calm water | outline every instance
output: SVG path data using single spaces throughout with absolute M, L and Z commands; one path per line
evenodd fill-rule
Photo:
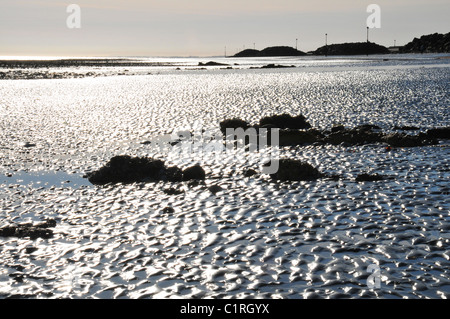
M 92 72 L 97 76 L 49 80 L 0 80 L 0 225 L 55 218 L 54 238 L 33 240 L 0 237 L 0 297 L 16 296 L 38 298 L 226 298 L 264 297 L 269 298 L 353 298 L 372 297 L 395 298 L 448 298 L 450 294 L 450 161 L 449 141 L 431 147 L 403 148 L 386 153 L 382 144 L 354 147 L 332 146 L 306 146 L 279 150 L 281 156 L 306 160 L 324 172 L 343 175 L 339 182 L 324 179 L 313 182 L 271 183 L 265 175 L 245 178 L 242 173 L 247 168 L 259 169 L 260 155 L 240 151 L 218 154 L 198 151 L 180 152 L 182 145 L 156 150 L 142 143 L 178 131 L 218 130 L 220 120 L 236 116 L 256 123 L 262 116 L 278 113 L 304 114 L 313 127 L 324 129 L 336 124 L 344 124 L 350 127 L 365 123 L 376 124 L 389 131 L 395 125 L 411 125 L 424 128 L 450 125 L 449 60 L 437 55 L 318 59 L 150 59 L 145 60 L 170 62 L 172 66 L 93 69 L 50 69 L 50 72 Z M 113 156 L 120 154 L 155 156 L 182 167 L 200 163 L 208 174 L 205 185 L 155 183 L 98 187 L 90 185 L 82 175 L 100 167 Z M 379 182 L 356 183 L 355 176 L 365 172 L 389 175 L 392 179 Z M 372 290 L 366 285 L 373 266 L 380 268 L 380 287 Z M 233 70 L 222 70 L 223 66 L 197 70 L 198 63 L 212 60 L 232 65 Z M 298 66 L 285 69 L 248 69 L 269 63 Z M 184 190 L 180 195 L 168 195 L 163 191 L 170 186 Z M 218 184 L 223 190 L 213 195 L 207 188 Z

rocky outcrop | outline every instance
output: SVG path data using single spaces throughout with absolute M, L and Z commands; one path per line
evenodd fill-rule
M 298 130 L 287 129 L 285 130 L 279 130 L 279 146 L 291 146 L 308 144 L 312 144 L 321 141 L 324 136 L 320 131 L 311 129 L 306 131 Z M 269 142 L 270 144 L 270 139 Z
M 199 165 L 196 165 L 185 169 L 182 173 L 182 177 L 183 181 L 196 180 L 204 180 L 206 176 L 204 169 Z
M 198 179 L 205 179 L 205 171 L 198 165 L 182 170 L 176 166 L 170 167 L 166 167 L 164 161 L 145 157 L 133 157 L 125 155 L 112 157 L 109 162 L 98 170 L 88 174 L 86 176 L 91 183 L 95 185 L 100 185 L 121 183 L 126 184 L 141 182 L 167 181 L 176 182 Z
M 202 63 L 204 62 L 199 62 L 198 66 L 229 66 L 229 64 L 219 63 L 220 62 L 208 61 L 210 62 Z
M 250 69 L 271 69 L 288 68 L 295 68 L 295 65 L 286 65 L 272 64 L 268 64 L 260 67 L 250 67 Z
M 312 126 L 307 122 L 305 117 L 300 114 L 296 116 L 292 116 L 285 113 L 280 115 L 275 115 L 262 118 L 259 122 L 259 126 L 262 127 L 269 126 L 270 128 L 291 129 L 307 129 Z
M 236 118 L 232 119 L 227 119 L 221 122 L 220 123 L 220 129 L 223 135 L 226 135 L 226 129 L 229 128 L 234 129 L 241 128 L 245 130 L 246 129 L 250 127 L 250 124 L 247 122 L 243 120 Z
M 110 183 L 122 183 L 127 184 L 137 182 L 143 182 L 159 180 L 181 180 L 181 170 L 174 168 L 170 169 L 166 168 L 163 161 L 144 157 L 133 157 L 125 155 L 112 157 L 109 162 L 98 170 L 87 175 L 89 181 L 95 185 L 104 185 Z
M 309 164 L 299 160 L 291 159 L 278 159 L 278 169 L 276 173 L 270 174 L 271 179 L 278 181 L 307 181 L 316 180 L 324 175 L 319 172 L 316 168 Z M 274 165 L 273 163 L 270 164 Z
M 224 136 L 226 128 L 241 128 L 245 130 L 249 128 L 255 128 L 256 134 L 260 134 L 262 130 L 278 129 L 279 142 L 278 146 L 292 146 L 308 144 L 326 144 L 350 146 L 380 143 L 385 143 L 393 147 L 414 147 L 432 145 L 438 144 L 438 140 L 450 139 L 450 127 L 445 127 L 433 128 L 415 135 L 405 133 L 405 131 L 416 131 L 421 129 L 409 126 L 397 127 L 393 129 L 401 132 L 386 133 L 382 131 L 381 127 L 371 124 L 360 125 L 354 128 L 347 128 L 342 125 L 333 126 L 330 130 L 323 130 L 311 129 L 311 126 L 303 115 L 292 116 L 288 114 L 282 114 L 262 118 L 257 125 L 251 125 L 247 122 L 237 118 L 223 121 L 219 125 Z M 272 144 L 271 138 L 273 134 L 267 134 L 267 140 L 268 144 Z M 249 143 L 246 139 L 245 144 Z
M 450 139 L 450 127 L 438 127 L 440 128 L 435 128 L 427 130 L 426 135 L 427 138 L 432 139 Z
M 400 48 L 400 53 L 446 53 L 450 52 L 450 33 L 445 34 L 433 33 L 435 34 L 424 35 L 419 38 L 414 38 L 411 42 Z
M 34 225 L 30 223 L 15 225 L 7 226 L 0 229 L 0 237 L 8 237 L 29 238 L 33 240 L 39 238 L 47 239 L 53 237 L 53 231 L 48 228 L 52 228 L 56 226 L 56 221 L 53 219 L 48 219 L 47 221 Z
M 343 128 L 338 130 L 334 129 L 330 134 L 326 134 L 323 140 L 324 143 L 336 145 L 342 144 L 355 145 L 360 145 L 381 142 L 382 134 L 377 132 L 373 132 L 372 130 L 364 128 L 360 128 L 348 129 Z
M 394 147 L 414 147 L 430 145 L 437 144 L 436 140 L 428 138 L 428 137 L 422 134 L 416 135 L 410 135 L 402 133 L 393 133 L 382 136 L 381 140 Z
M 381 181 L 386 179 L 386 177 L 378 174 L 370 174 L 365 173 L 358 175 L 355 180 L 358 182 L 362 182 Z

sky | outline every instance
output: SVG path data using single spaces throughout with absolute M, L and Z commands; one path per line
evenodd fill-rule
M 58 0 L 0 0 L 0 56 L 215 56 L 232 55 L 246 48 L 264 49 L 265 47 L 282 45 L 294 47 L 306 52 L 324 45 L 326 33 L 328 44 L 366 41 L 367 18 L 373 13 L 366 10 L 370 4 L 377 4 L 380 9 L 380 28 L 370 28 L 369 40 L 385 46 L 404 45 L 414 38 L 425 34 L 450 32 L 450 0 L 444 0 L 243 0 L 230 0 L 224 1 L 206 0 L 76 0 L 62 1 Z M 67 20 L 73 21 L 73 12 L 67 12 L 67 8 L 71 3 L 80 7 L 80 28 L 68 28 Z

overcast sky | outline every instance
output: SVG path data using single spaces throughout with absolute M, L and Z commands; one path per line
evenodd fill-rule
M 370 40 L 386 46 L 406 44 L 415 37 L 436 32 L 443 33 L 450 32 L 450 0 L 444 0 L 245 0 L 228 0 L 224 1 L 206 0 L 75 0 L 69 2 L 56 0 L 0 0 L 0 56 L 16 55 L 83 56 L 223 56 L 226 45 L 229 56 L 244 48 L 262 49 L 269 46 L 284 45 L 295 47 L 298 38 L 298 49 L 305 51 L 314 50 L 325 43 L 325 33 L 328 33 L 328 43 L 359 42 L 366 40 L 366 21 L 369 15 L 366 11 L 368 4 L 378 4 L 381 9 L 381 29 L 370 29 Z M 69 29 L 65 22 L 70 14 L 65 11 L 70 3 L 78 4 L 81 9 L 81 29 Z

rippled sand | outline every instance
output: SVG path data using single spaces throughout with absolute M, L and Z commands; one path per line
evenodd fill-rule
M 357 147 L 329 146 L 308 146 L 282 149 L 281 156 L 306 160 L 326 173 L 343 175 L 339 181 L 324 179 L 313 182 L 272 183 L 266 176 L 244 177 L 242 172 L 249 167 L 258 169 L 260 157 L 240 151 L 230 154 L 191 153 L 180 156 L 177 147 L 158 152 L 142 142 L 179 129 L 218 129 L 220 120 L 237 116 L 252 122 L 272 113 L 303 113 L 314 127 L 325 128 L 338 123 L 353 126 L 366 123 L 379 125 L 387 130 L 398 124 L 422 127 L 449 126 L 449 66 L 329 70 L 214 70 L 132 76 L 53 80 L 2 81 L 0 87 L 0 225 L 54 218 L 57 222 L 52 239 L 0 238 L 0 296 L 40 298 L 228 298 L 350 298 L 373 297 L 396 298 L 448 298 L 450 294 L 450 198 L 450 151 L 448 140 L 431 147 L 401 148 L 386 153 L 382 144 Z M 200 163 L 208 174 L 204 185 L 157 183 L 94 187 L 81 176 L 101 166 L 111 157 L 119 154 L 158 156 L 173 164 L 184 166 Z M 380 267 L 381 288 L 373 289 L 367 287 L 370 264 Z M 385 174 L 392 179 L 376 182 L 355 182 L 355 176 L 364 172 Z M 171 187 L 183 190 L 179 195 L 168 195 L 164 190 Z M 223 189 L 214 194 L 207 188 L 217 184 Z

